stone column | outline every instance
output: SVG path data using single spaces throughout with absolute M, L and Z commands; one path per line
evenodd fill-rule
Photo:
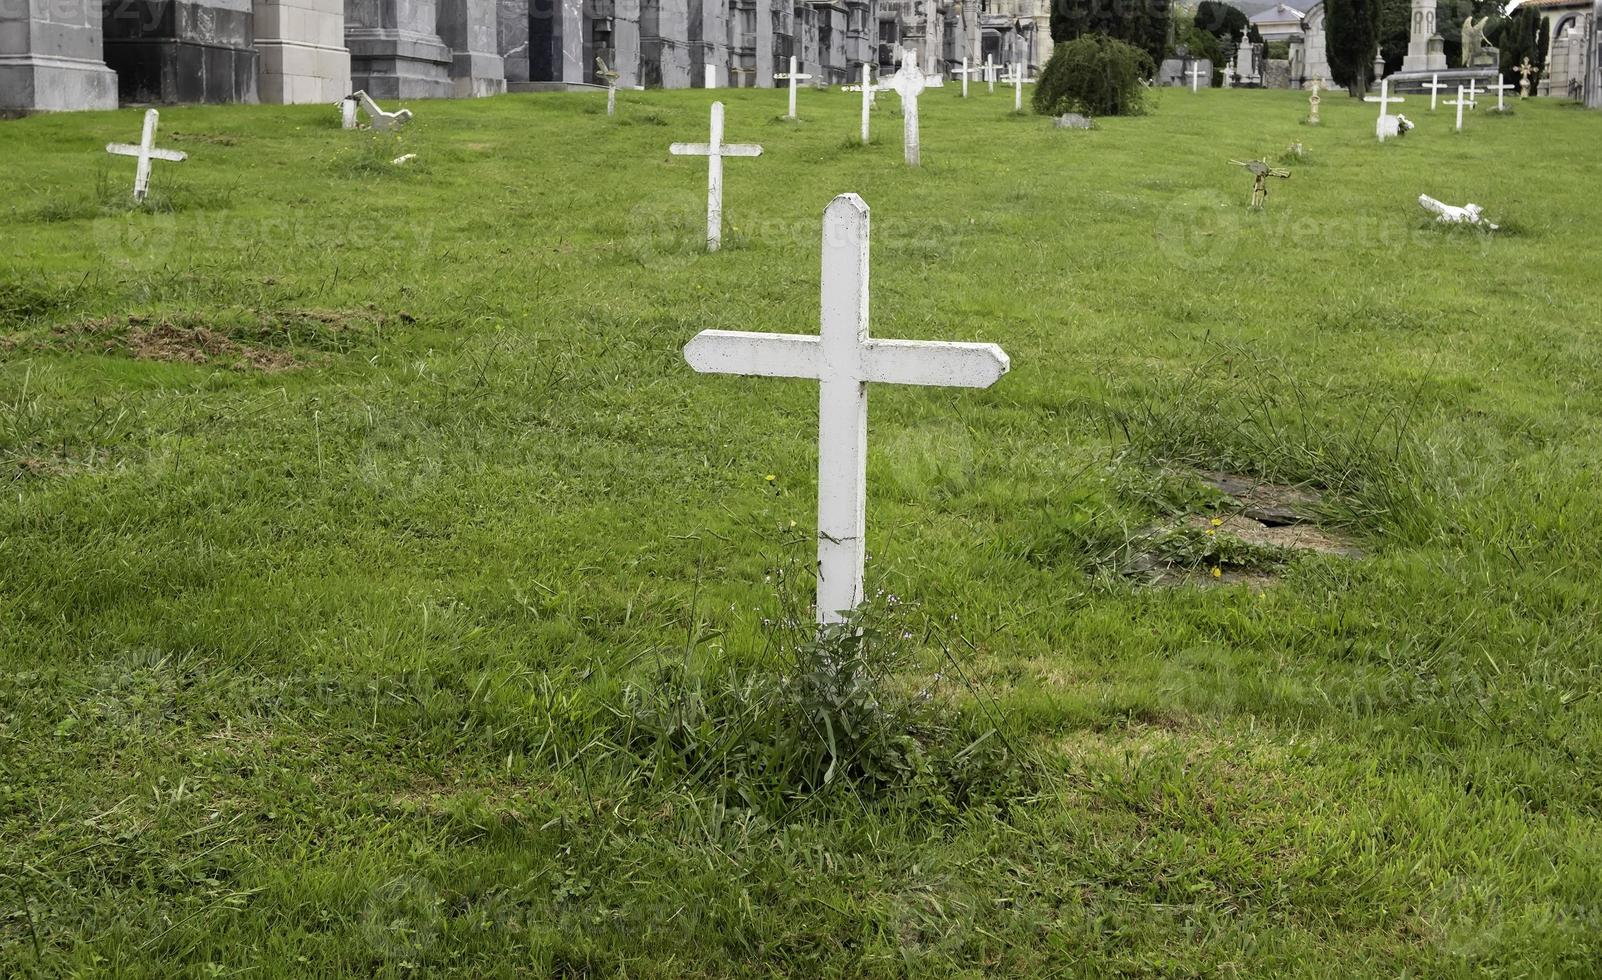
M 118 77 L 102 60 L 103 34 L 101 0 L 0 0 L 0 111 L 103 109 L 117 107 Z
M 449 73 L 453 60 L 451 50 L 436 33 L 437 9 L 435 0 L 345 0 L 345 40 L 351 56 L 351 88 L 365 90 L 377 100 L 393 100 L 451 97 L 455 90 Z
M 506 92 L 506 77 L 504 63 L 498 51 L 497 0 L 438 0 L 437 31 L 441 39 L 452 51 L 452 61 L 449 71 L 455 96 L 461 98 L 480 97 Z
M 1443 51 L 1438 44 L 1432 47 L 1429 41 L 1437 35 L 1436 20 L 1437 0 L 1412 0 L 1408 49 L 1401 68 L 1403 72 L 1434 72 L 1447 70 L 1447 66 Z
M 704 84 L 704 72 L 699 66 L 692 82 L 688 28 L 690 0 L 642 0 L 640 22 L 641 84 L 651 87 L 674 88 L 698 87 Z
M 102 7 L 106 63 L 118 73 L 121 99 L 137 102 L 194 103 L 257 102 L 257 55 L 255 44 L 253 0 L 104 0 Z
M 263 103 L 296 104 L 335 102 L 351 91 L 350 55 L 345 46 L 345 14 L 343 0 L 254 0 L 256 45 L 259 56 L 258 94 Z
M 687 36 L 689 51 L 691 87 L 705 86 L 705 66 L 710 65 L 716 68 L 720 86 L 729 83 L 728 16 L 726 0 L 688 0 Z

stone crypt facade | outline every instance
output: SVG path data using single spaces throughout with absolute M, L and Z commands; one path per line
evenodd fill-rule
M 123 104 L 212 103 L 332 103 L 358 88 L 383 101 L 495 95 L 501 92 L 595 84 L 597 57 L 619 72 L 619 85 L 653 87 L 770 86 L 793 54 L 815 85 L 855 82 L 864 64 L 883 75 L 895 71 L 901 49 L 915 49 L 926 71 L 941 75 L 967 58 L 971 64 L 1024 62 L 1035 70 L 1050 54 L 1048 0 L 208 0 L 0 0 L 0 113 L 108 108 Z

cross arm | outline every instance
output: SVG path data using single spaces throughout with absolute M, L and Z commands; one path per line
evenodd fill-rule
M 891 340 L 869 340 L 862 350 L 862 372 L 864 381 L 913 385 L 986 388 L 997 382 L 1010 369 L 1010 359 L 1003 349 L 996 344 Z
M 669 152 L 674 155 L 711 155 L 712 151 L 711 146 L 705 143 L 672 143 L 669 148 Z
M 763 149 L 760 145 L 752 144 L 723 144 L 720 148 L 720 153 L 725 156 L 746 157 L 757 157 L 763 154 Z
M 177 151 L 152 147 L 148 152 L 149 158 L 177 162 L 181 162 L 187 160 L 187 154 L 182 151 Z M 144 149 L 138 145 L 119 143 L 109 143 L 106 148 L 106 152 L 118 155 L 133 156 L 140 156 Z
M 815 336 L 757 332 L 702 330 L 682 350 L 686 361 L 697 373 L 718 373 L 751 376 L 816 378 L 820 376 L 820 338 Z

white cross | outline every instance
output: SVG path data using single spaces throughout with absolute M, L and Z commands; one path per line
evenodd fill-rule
M 953 74 L 959 74 L 962 78 L 962 98 L 968 98 L 968 87 L 970 75 L 979 74 L 983 74 L 984 70 L 981 66 L 976 66 L 970 69 L 968 60 L 966 57 L 962 59 L 962 65 L 961 69 L 953 70 Z
M 1201 68 L 1199 62 L 1194 62 L 1192 67 L 1186 72 L 1191 78 L 1193 94 L 1199 92 L 1198 79 L 1203 75 L 1210 75 L 1210 72 L 1204 72 Z
M 1399 96 L 1390 96 L 1388 90 L 1389 80 L 1388 78 L 1381 81 L 1381 95 L 1377 98 L 1370 96 L 1364 98 L 1364 102 L 1378 103 L 1380 107 L 1380 116 L 1375 130 L 1381 143 L 1386 139 L 1385 119 L 1389 115 L 1388 106 L 1392 103 L 1399 103 L 1406 100 Z
M 616 84 L 621 74 L 608 66 L 602 57 L 597 56 L 596 61 L 597 68 L 596 76 L 604 81 L 608 88 L 607 107 L 607 113 L 609 117 L 615 115 Z
M 984 71 L 988 86 L 988 93 L 993 95 L 997 72 L 991 55 L 987 54 L 985 62 Z
M 1028 83 L 1033 83 L 1033 80 L 1024 78 L 1024 63 L 1018 62 L 1011 65 L 1011 76 L 1004 78 L 1004 81 L 1013 85 L 1015 90 L 1015 101 L 1014 108 L 1015 112 L 1022 112 L 1022 85 Z
M 1514 89 L 1516 86 L 1507 83 L 1498 76 L 1497 84 L 1488 86 L 1488 90 L 1497 92 L 1497 100 L 1496 112 L 1506 112 L 1504 97 L 1505 91 Z
M 1456 107 L 1456 121 L 1455 130 L 1461 131 L 1463 124 L 1463 111 L 1465 106 L 1472 106 L 1472 101 L 1465 99 L 1465 90 L 1462 86 L 1458 86 L 1457 95 L 1457 99 L 1445 101 L 1443 104 Z
M 900 68 L 885 86 L 888 90 L 894 91 L 900 96 L 904 123 L 904 158 L 907 165 L 916 167 L 921 163 L 918 112 L 918 97 L 926 87 L 926 79 L 918 68 L 915 51 L 907 48 Z
M 141 202 L 146 198 L 150 181 L 152 160 L 157 159 L 180 163 L 186 159 L 185 152 L 160 149 L 153 146 L 160 113 L 155 109 L 150 109 L 145 112 L 141 141 L 139 145 L 109 143 L 105 151 L 111 154 L 137 157 L 137 163 L 133 194 L 134 199 Z
M 1437 107 L 1438 92 L 1444 89 L 1448 89 L 1450 86 L 1438 82 L 1438 73 L 1432 73 L 1431 81 L 1420 86 L 1431 91 L 1431 102 L 1430 111 L 1434 112 Z
M 1469 108 L 1473 109 L 1477 108 L 1477 97 L 1480 91 L 1477 87 L 1477 79 L 1470 78 L 1466 92 L 1469 102 Z
M 861 141 L 865 146 L 870 140 L 870 113 L 876 91 L 870 82 L 870 65 L 865 61 L 861 67 L 861 80 L 860 87 L 862 94 L 862 102 L 860 128 Z
M 817 620 L 821 627 L 839 623 L 863 599 L 868 383 L 883 383 L 986 388 L 1009 370 L 1008 354 L 994 344 L 869 339 L 869 208 L 857 194 L 837 196 L 825 210 L 822 237 L 820 335 L 703 330 L 684 347 L 685 360 L 697 372 L 814 379 L 819 381 L 818 545 Z
M 721 243 L 723 156 L 756 157 L 762 154 L 762 146 L 753 144 L 727 144 L 723 143 L 724 125 L 724 105 L 720 102 L 714 102 L 711 107 L 709 143 L 698 144 L 673 143 L 668 150 L 674 155 L 702 155 L 708 157 L 707 251 L 717 251 Z
M 789 59 L 789 71 L 785 73 L 778 73 L 774 74 L 774 79 L 788 79 L 789 91 L 789 100 L 787 118 L 797 119 L 797 81 L 812 79 L 812 74 L 800 74 L 797 70 L 797 58 L 793 54 Z

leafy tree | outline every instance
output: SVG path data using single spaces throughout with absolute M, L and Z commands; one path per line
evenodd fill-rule
M 1155 62 L 1145 50 L 1103 34 L 1086 34 L 1077 38 L 1057 44 L 1041 73 L 1032 97 L 1033 108 L 1037 113 L 1055 115 L 1067 112 L 1077 112 L 1089 115 L 1139 115 L 1146 111 L 1149 90 L 1143 81 L 1155 73 Z
M 1382 0 L 1326 0 L 1326 56 L 1335 82 L 1346 86 L 1353 97 L 1361 96 L 1372 77 L 1374 59 L 1379 46 Z
M 1169 43 L 1169 31 L 1173 0 L 1052 0 L 1050 27 L 1053 41 L 1059 44 L 1092 34 L 1099 34 L 1126 42 L 1142 50 L 1155 62 L 1161 58 Z
M 1547 33 L 1547 22 L 1541 10 L 1526 5 L 1518 8 L 1512 15 L 1501 22 L 1497 31 L 1491 35 L 1500 51 L 1500 67 L 1504 80 L 1516 85 L 1519 78 L 1516 69 L 1523 59 L 1528 58 L 1532 65 L 1539 67 L 1544 63 L 1548 38 Z
M 1231 47 L 1237 44 L 1240 38 L 1248 29 L 1248 19 L 1242 11 L 1221 0 L 1202 0 L 1195 9 L 1194 25 L 1218 38 L 1221 47 Z

